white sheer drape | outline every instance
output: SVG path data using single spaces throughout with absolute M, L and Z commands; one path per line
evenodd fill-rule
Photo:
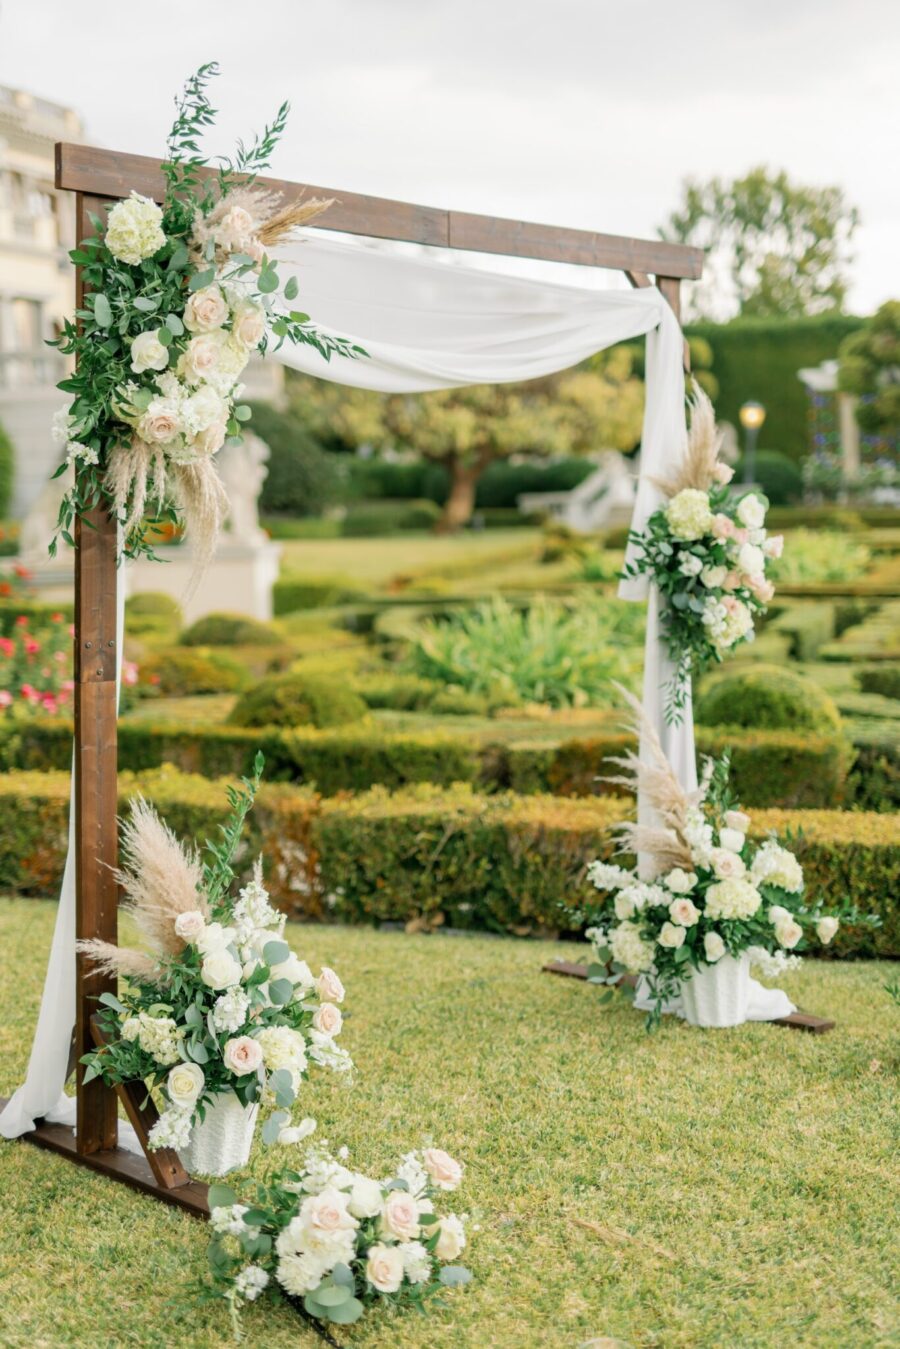
M 412 392 L 477 383 L 518 382 L 562 370 L 615 343 L 647 335 L 646 404 L 642 441 L 642 470 L 633 525 L 640 530 L 659 500 L 649 479 L 682 452 L 685 436 L 682 334 L 672 311 L 657 289 L 602 291 L 509 276 L 425 258 L 394 255 L 355 243 L 345 243 L 311 232 L 284 254 L 282 272 L 297 274 L 301 304 L 324 329 L 350 337 L 368 350 L 368 359 L 324 361 L 312 348 L 281 347 L 277 358 L 307 373 L 340 383 L 389 392 Z M 63 1094 L 75 1011 L 74 962 L 75 908 L 72 834 L 47 977 L 27 1078 L 0 1118 L 0 1133 L 10 1138 L 32 1128 L 35 1118 L 72 1111 Z M 651 602 L 648 613 L 644 705 L 685 785 L 695 785 L 694 747 L 690 706 L 680 727 L 666 727 L 663 715 L 663 691 L 670 665 L 660 646 L 656 604 Z M 628 599 L 646 599 L 647 583 L 627 582 L 619 592 Z

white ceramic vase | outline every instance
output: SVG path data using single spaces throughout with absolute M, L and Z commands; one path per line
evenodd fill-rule
M 691 977 L 681 983 L 681 996 L 685 1019 L 692 1025 L 703 1027 L 727 1027 L 741 1024 L 745 1021 L 750 995 L 750 958 L 745 954 L 738 958 L 726 954 L 717 962 L 694 970 Z
M 178 1153 L 188 1173 L 221 1176 L 248 1162 L 259 1110 L 258 1103 L 245 1107 L 231 1090 L 217 1094 L 211 1103 L 207 1105 L 204 1121 L 193 1124 L 189 1145 Z

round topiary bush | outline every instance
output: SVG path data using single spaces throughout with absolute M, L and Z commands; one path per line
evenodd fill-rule
M 759 664 L 715 676 L 705 685 L 695 708 L 695 718 L 699 725 L 743 727 L 766 730 L 775 729 L 832 733 L 841 729 L 840 714 L 833 700 L 813 681 L 788 669 L 773 665 Z
M 126 602 L 125 609 L 126 630 L 133 635 L 170 634 L 172 638 L 182 626 L 183 616 L 181 608 L 177 601 L 167 594 L 160 592 L 145 592 L 129 598 Z
M 771 506 L 777 507 L 790 505 L 800 500 L 803 492 L 803 481 L 800 469 L 795 461 L 783 453 L 773 450 L 759 450 L 754 457 L 754 480 L 760 485 Z M 736 467 L 736 482 L 743 482 L 744 462 L 742 457 Z
M 217 652 L 173 647 L 160 649 L 141 660 L 139 683 L 156 690 L 160 695 L 168 697 L 186 697 L 195 695 L 238 692 L 247 684 L 248 674 L 244 668 L 229 657 Z
M 271 625 L 240 614 L 220 612 L 209 614 L 198 620 L 182 633 L 179 640 L 182 646 L 212 646 L 247 645 L 264 646 L 281 644 L 282 639 Z
M 229 718 L 232 724 L 244 727 L 281 726 L 288 727 L 304 725 L 325 728 L 357 721 L 367 714 L 366 704 L 358 694 L 338 679 L 298 672 L 266 677 L 240 697 Z

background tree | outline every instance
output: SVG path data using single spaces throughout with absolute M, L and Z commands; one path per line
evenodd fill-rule
M 709 250 L 704 280 L 688 288 L 689 317 L 722 320 L 739 315 L 757 317 L 792 317 L 842 310 L 847 290 L 850 241 L 860 219 L 838 186 L 815 187 L 792 183 L 784 171 L 773 172 L 761 166 L 736 179 L 713 178 L 706 182 L 684 181 L 682 203 L 659 232 L 664 239 L 696 245 Z
M 605 449 L 632 450 L 639 440 L 643 407 L 643 385 L 633 372 L 633 352 L 619 347 L 592 360 L 586 366 L 551 378 L 514 385 L 471 386 L 416 395 L 384 395 L 346 388 L 302 377 L 291 382 L 291 400 L 315 434 L 320 426 L 351 446 L 370 445 L 376 450 L 407 449 L 448 471 L 450 486 L 439 528 L 447 533 L 466 525 L 472 516 L 478 480 L 490 464 L 513 455 L 564 456 Z
M 858 396 L 856 415 L 862 429 L 890 440 L 900 436 L 900 301 L 885 302 L 862 328 L 845 339 L 840 348 L 839 382 L 841 390 Z

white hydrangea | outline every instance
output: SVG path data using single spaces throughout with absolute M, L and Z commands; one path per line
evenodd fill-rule
M 743 878 L 733 878 L 719 881 L 708 888 L 705 898 L 706 917 L 712 919 L 745 919 L 755 916 L 762 902 L 759 892 L 750 882 Z
M 234 1283 L 236 1293 L 249 1302 L 255 1301 L 269 1284 L 269 1276 L 267 1272 L 262 1266 L 251 1264 L 242 1269 L 236 1277 Z
M 148 1145 L 151 1149 L 170 1148 L 177 1151 L 186 1148 L 190 1141 L 192 1122 L 192 1111 L 172 1107 L 162 1112 L 158 1119 L 149 1132 Z
M 115 258 L 130 265 L 136 265 L 155 254 L 166 242 L 166 237 L 161 227 L 163 214 L 159 206 L 150 199 L 132 191 L 129 198 L 116 203 L 109 214 L 105 239 L 106 246 Z
M 224 993 L 215 1002 L 212 1013 L 213 1025 L 217 1031 L 233 1033 L 239 1030 L 246 1022 L 250 1004 L 249 996 L 241 987 L 235 986 Z
M 302 1033 L 286 1025 L 266 1027 L 256 1033 L 255 1038 L 262 1048 L 264 1064 L 268 1072 L 272 1073 L 284 1068 L 294 1074 L 302 1074 L 307 1065 L 306 1042 Z
M 236 1203 L 232 1205 L 216 1207 L 212 1209 L 210 1216 L 210 1224 L 214 1231 L 220 1234 L 236 1236 L 245 1236 L 253 1238 L 259 1235 L 259 1228 L 248 1226 L 244 1220 L 244 1214 L 248 1212 L 248 1206 Z
M 654 952 L 654 944 L 644 941 L 636 924 L 625 921 L 610 931 L 609 942 L 613 959 L 631 973 L 640 973 L 649 969 L 653 962 Z
M 319 1256 L 304 1252 L 300 1254 L 286 1251 L 280 1258 L 276 1270 L 276 1278 L 286 1292 L 295 1297 L 301 1297 L 317 1288 L 329 1267 L 326 1261 Z
M 591 863 L 587 869 L 587 878 L 598 890 L 609 891 L 621 889 L 632 880 L 632 874 L 621 867 L 598 860 Z
M 354 1180 L 354 1174 L 329 1153 L 324 1140 L 321 1144 L 308 1150 L 304 1163 L 304 1177 L 300 1187 L 304 1192 L 312 1194 L 320 1193 L 327 1188 L 331 1187 L 341 1190 L 350 1188 Z
M 711 530 L 713 514 L 710 508 L 708 494 L 698 489 L 686 488 L 673 497 L 666 510 L 666 518 L 672 533 L 675 537 L 687 541 L 694 541 L 700 539 Z
M 401 1244 L 401 1252 L 405 1277 L 412 1284 L 426 1283 L 429 1279 L 432 1271 L 431 1258 L 425 1246 L 420 1241 L 410 1241 Z
M 183 1035 L 172 1018 L 155 1018 L 142 1011 L 138 1018 L 140 1024 L 137 1036 L 141 1049 L 163 1066 L 170 1066 L 180 1060 L 179 1045 Z
M 768 884 L 782 889 L 790 893 L 800 893 L 804 885 L 802 868 L 794 855 L 771 838 L 762 844 L 753 860 L 750 871 L 750 878 L 757 884 Z

